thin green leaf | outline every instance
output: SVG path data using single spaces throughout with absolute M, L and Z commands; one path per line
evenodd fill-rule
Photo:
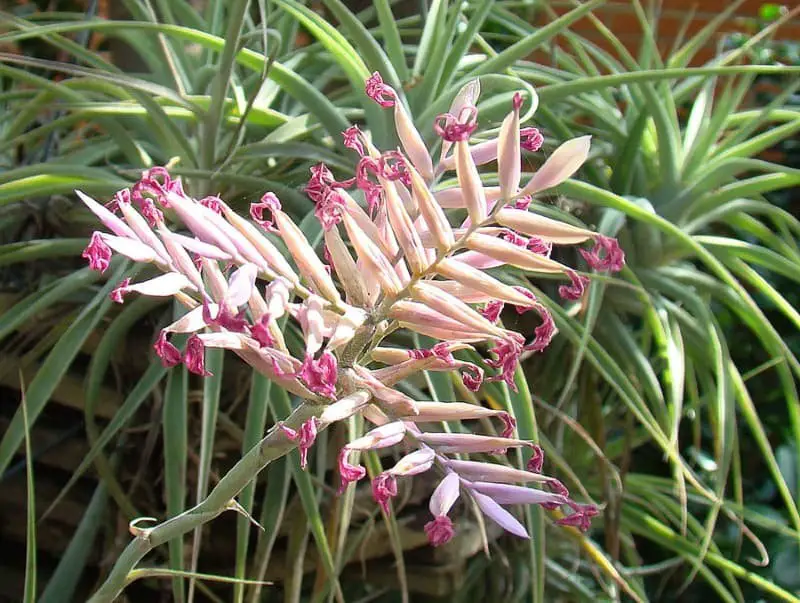
M 83 344 L 111 306 L 112 302 L 108 297 L 111 291 L 129 270 L 127 262 L 117 262 L 109 280 L 83 309 L 54 347 L 30 384 L 27 393 L 27 406 L 28 418 L 32 426 L 47 403 L 54 390 L 80 351 Z M 24 438 L 24 429 L 23 418 L 19 410 L 14 416 L 0 443 L 0 474 L 4 473 Z
M 179 365 L 168 372 L 164 394 L 162 426 L 164 449 L 164 480 L 168 517 L 175 517 L 184 510 L 186 498 L 187 436 L 188 421 L 187 412 L 188 374 L 184 365 Z M 183 572 L 184 564 L 184 553 L 183 538 L 174 538 L 168 541 L 170 570 Z M 181 603 L 186 600 L 183 580 L 177 577 L 173 581 L 173 597 L 176 602 Z
M 23 422 L 25 450 L 26 478 L 26 490 L 27 494 L 26 509 L 26 547 L 25 580 L 23 599 L 24 603 L 35 603 L 37 595 L 37 555 L 35 495 L 33 468 L 34 458 L 32 454 L 30 440 L 30 431 L 28 417 L 28 407 L 24 385 L 22 391 L 21 407 Z

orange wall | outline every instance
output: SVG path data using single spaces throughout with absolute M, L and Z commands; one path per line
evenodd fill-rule
M 724 0 L 662 0 L 658 29 L 656 37 L 662 56 L 666 56 L 674 44 L 686 20 L 691 19 L 685 34 L 691 36 L 699 31 L 731 3 Z M 592 12 L 631 50 L 637 49 L 641 41 L 641 28 L 630 0 L 611 0 Z M 694 60 L 694 64 L 705 62 L 715 55 L 718 43 L 726 32 L 752 32 L 752 24 L 765 0 L 745 0 L 732 16 L 725 21 Z M 603 48 L 611 50 L 608 44 L 589 19 L 584 18 L 574 24 L 570 29 L 588 38 Z M 774 39 L 800 41 L 800 14 L 778 29 Z M 560 14 L 568 11 L 574 4 L 565 2 L 551 2 L 553 9 Z M 795 5 L 795 0 L 784 0 L 783 4 L 788 7 Z M 542 14 L 538 22 L 545 23 L 547 18 Z M 644 7 L 648 5 L 647 0 L 641 0 Z

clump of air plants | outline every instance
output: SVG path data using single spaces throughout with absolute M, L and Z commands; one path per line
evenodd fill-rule
M 84 254 L 93 269 L 106 270 L 114 251 L 138 262 L 154 263 L 165 274 L 143 282 L 122 281 L 111 295 L 120 304 L 129 293 L 175 298 L 188 309 L 185 315 L 161 331 L 153 348 L 166 367 L 184 363 L 190 372 L 208 377 L 203 351 L 209 347 L 227 349 L 309 405 L 314 415 L 297 430 L 281 424 L 275 427 L 300 449 L 303 467 L 319 430 L 359 413 L 374 427 L 342 448 L 337 460 L 342 491 L 367 475 L 352 453 L 400 446 L 407 454 L 372 480 L 373 499 L 388 512 L 399 481 L 430 470 L 442 477 L 430 500 L 431 521 L 424 528 L 434 547 L 450 541 L 456 529 L 448 515 L 459 496 L 470 497 L 482 512 L 511 533 L 528 538 L 525 528 L 504 506 L 518 504 L 537 504 L 566 512 L 556 523 L 587 529 L 597 507 L 575 502 L 561 482 L 541 474 L 543 453 L 534 443 L 515 438 L 515 421 L 509 413 L 462 402 L 415 401 L 393 386 L 419 371 L 459 371 L 467 389 L 478 392 L 484 380 L 503 381 L 514 389 L 514 373 L 522 352 L 544 350 L 558 330 L 550 314 L 530 290 L 505 284 L 485 271 L 503 265 L 566 278 L 558 293 L 567 300 L 579 300 L 589 284 L 588 278 L 549 257 L 553 245 L 595 244 L 579 251 L 593 270 L 620 271 L 625 258 L 615 240 L 529 211 L 530 197 L 569 178 L 588 157 L 589 136 L 562 143 L 524 186 L 520 186 L 522 150 L 536 152 L 544 140 L 536 128 L 520 128 L 520 111 L 525 99 L 518 92 L 495 140 L 470 145 L 477 123 L 478 82 L 469 83 L 433 125 L 442 140 L 440 156 L 435 163 L 397 93 L 375 74 L 366 83 L 366 94 L 393 113 L 401 148 L 380 152 L 355 125 L 343 133 L 345 145 L 360 156 L 354 178 L 339 182 L 324 163 L 314 167 L 306 189 L 325 232 L 322 259 L 271 192 L 250 206 L 251 221 L 237 214 L 219 197 L 191 198 L 165 168 L 152 168 L 129 190 L 120 191 L 107 207 L 77 193 L 110 232 L 95 232 Z M 420 424 L 496 417 L 502 427 L 499 435 L 425 432 Z M 530 339 L 497 323 L 504 304 L 537 312 L 542 320 Z M 526 470 L 462 458 L 469 453 L 501 454 L 520 446 L 533 450 Z M 401 328 L 440 340 L 430 350 L 381 347 L 384 337 Z M 304 336 L 304 351 L 298 358 L 290 353 L 277 321 L 286 315 L 298 323 Z M 484 345 L 489 355 L 481 365 L 457 359 L 457 351 Z M 484 186 L 477 166 L 497 161 L 499 186 Z M 162 210 L 170 208 L 191 234 L 177 233 L 165 223 Z M 265 236 L 266 230 L 280 237 L 289 251 L 293 266 Z M 458 186 L 436 188 L 441 175 L 454 170 Z M 169 340 L 174 333 L 190 334 L 182 351 Z

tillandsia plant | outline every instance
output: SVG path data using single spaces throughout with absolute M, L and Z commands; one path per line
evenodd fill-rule
M 586 530 L 598 507 L 573 501 L 563 483 L 542 473 L 543 452 L 535 443 L 515 438 L 515 420 L 508 412 L 461 402 L 416 401 L 393 386 L 419 371 L 460 371 L 465 387 L 477 392 L 484 380 L 503 381 L 514 389 L 513 375 L 522 352 L 544 350 L 557 332 L 551 316 L 530 290 L 505 284 L 484 270 L 506 264 L 567 279 L 559 294 L 568 301 L 581 298 L 589 279 L 550 258 L 552 245 L 594 244 L 580 253 L 595 270 L 620 271 L 625 257 L 615 240 L 527 211 L 531 195 L 556 185 L 572 175 L 588 157 L 589 137 L 571 140 L 560 146 L 525 185 L 520 187 L 522 150 L 537 150 L 543 138 L 535 128 L 520 128 L 520 111 L 525 99 L 518 93 L 496 139 L 471 146 L 469 140 L 477 125 L 478 81 L 466 85 L 434 126 L 441 139 L 440 159 L 436 164 L 396 93 L 375 72 L 366 83 L 366 94 L 381 106 L 392 110 L 401 149 L 380 152 L 355 125 L 343 133 L 347 147 L 360 155 L 355 177 L 339 182 L 324 163 L 314 167 L 306 190 L 324 230 L 324 252 L 321 259 L 272 192 L 250 205 L 251 223 L 214 195 L 195 201 L 164 168 L 149 169 L 131 189 L 121 190 L 106 207 L 82 193 L 77 194 L 110 232 L 95 232 L 84 254 L 93 269 L 106 270 L 114 251 L 137 262 L 151 262 L 166 274 L 134 284 L 126 278 L 111 292 L 112 300 L 122 303 L 128 293 L 174 298 L 189 311 L 160 332 L 154 347 L 165 367 L 184 363 L 190 372 L 206 377 L 205 348 L 226 348 L 303 401 L 293 414 L 274 428 L 228 475 L 205 502 L 153 529 L 131 528 L 137 537 L 94 600 L 109 600 L 121 590 L 138 559 L 151 547 L 235 507 L 232 498 L 266 463 L 297 446 L 303 467 L 319 430 L 359 413 L 375 427 L 346 444 L 337 456 L 341 491 L 367 474 L 356 458 L 363 451 L 400 447 L 405 456 L 372 479 L 373 498 L 387 513 L 399 479 L 434 470 L 442 477 L 430 499 L 431 520 L 424 527 L 432 546 L 442 545 L 452 538 L 455 528 L 448 514 L 460 495 L 472 499 L 485 515 L 516 536 L 528 537 L 527 530 L 505 505 L 534 504 L 565 511 L 556 522 Z M 503 304 L 537 312 L 542 320 L 530 339 L 497 324 Z M 503 426 L 499 434 L 446 433 L 429 430 L 430 423 L 496 417 Z M 500 454 L 522 446 L 532 450 L 526 470 L 462 458 L 469 453 Z M 380 345 L 396 329 L 405 329 L 440 340 L 429 349 L 405 349 Z M 297 321 L 304 336 L 304 355 L 291 356 L 278 321 L 284 317 Z M 499 187 L 484 187 L 477 166 L 497 160 Z M 489 356 L 481 365 L 456 358 L 457 351 L 485 345 Z M 174 212 L 193 237 L 170 230 L 163 212 Z M 439 177 L 454 169 L 458 186 L 436 189 Z M 293 267 L 271 240 L 274 235 L 283 241 L 294 263 Z M 182 352 L 169 339 L 175 334 L 190 334 Z

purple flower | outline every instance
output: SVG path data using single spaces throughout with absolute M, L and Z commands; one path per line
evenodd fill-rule
M 529 195 L 523 195 L 516 200 L 514 204 L 515 209 L 522 210 L 527 210 L 530 205 L 532 201 L 532 197 Z
M 154 202 L 148 198 L 142 198 L 139 204 L 140 211 L 147 221 L 150 227 L 153 228 L 158 224 L 163 223 L 164 219 L 163 212 L 157 208 Z
M 447 474 L 434 491 L 429 502 L 429 509 L 434 518 L 423 527 L 432 546 L 438 547 L 452 539 L 454 532 L 453 524 L 448 515 L 460 494 L 460 479 L 457 474 L 451 472 Z
M 436 344 L 430 349 L 418 349 L 408 350 L 408 356 L 413 359 L 422 359 L 434 357 L 442 360 L 450 367 L 455 367 L 455 359 L 451 351 L 447 342 L 441 342 Z

